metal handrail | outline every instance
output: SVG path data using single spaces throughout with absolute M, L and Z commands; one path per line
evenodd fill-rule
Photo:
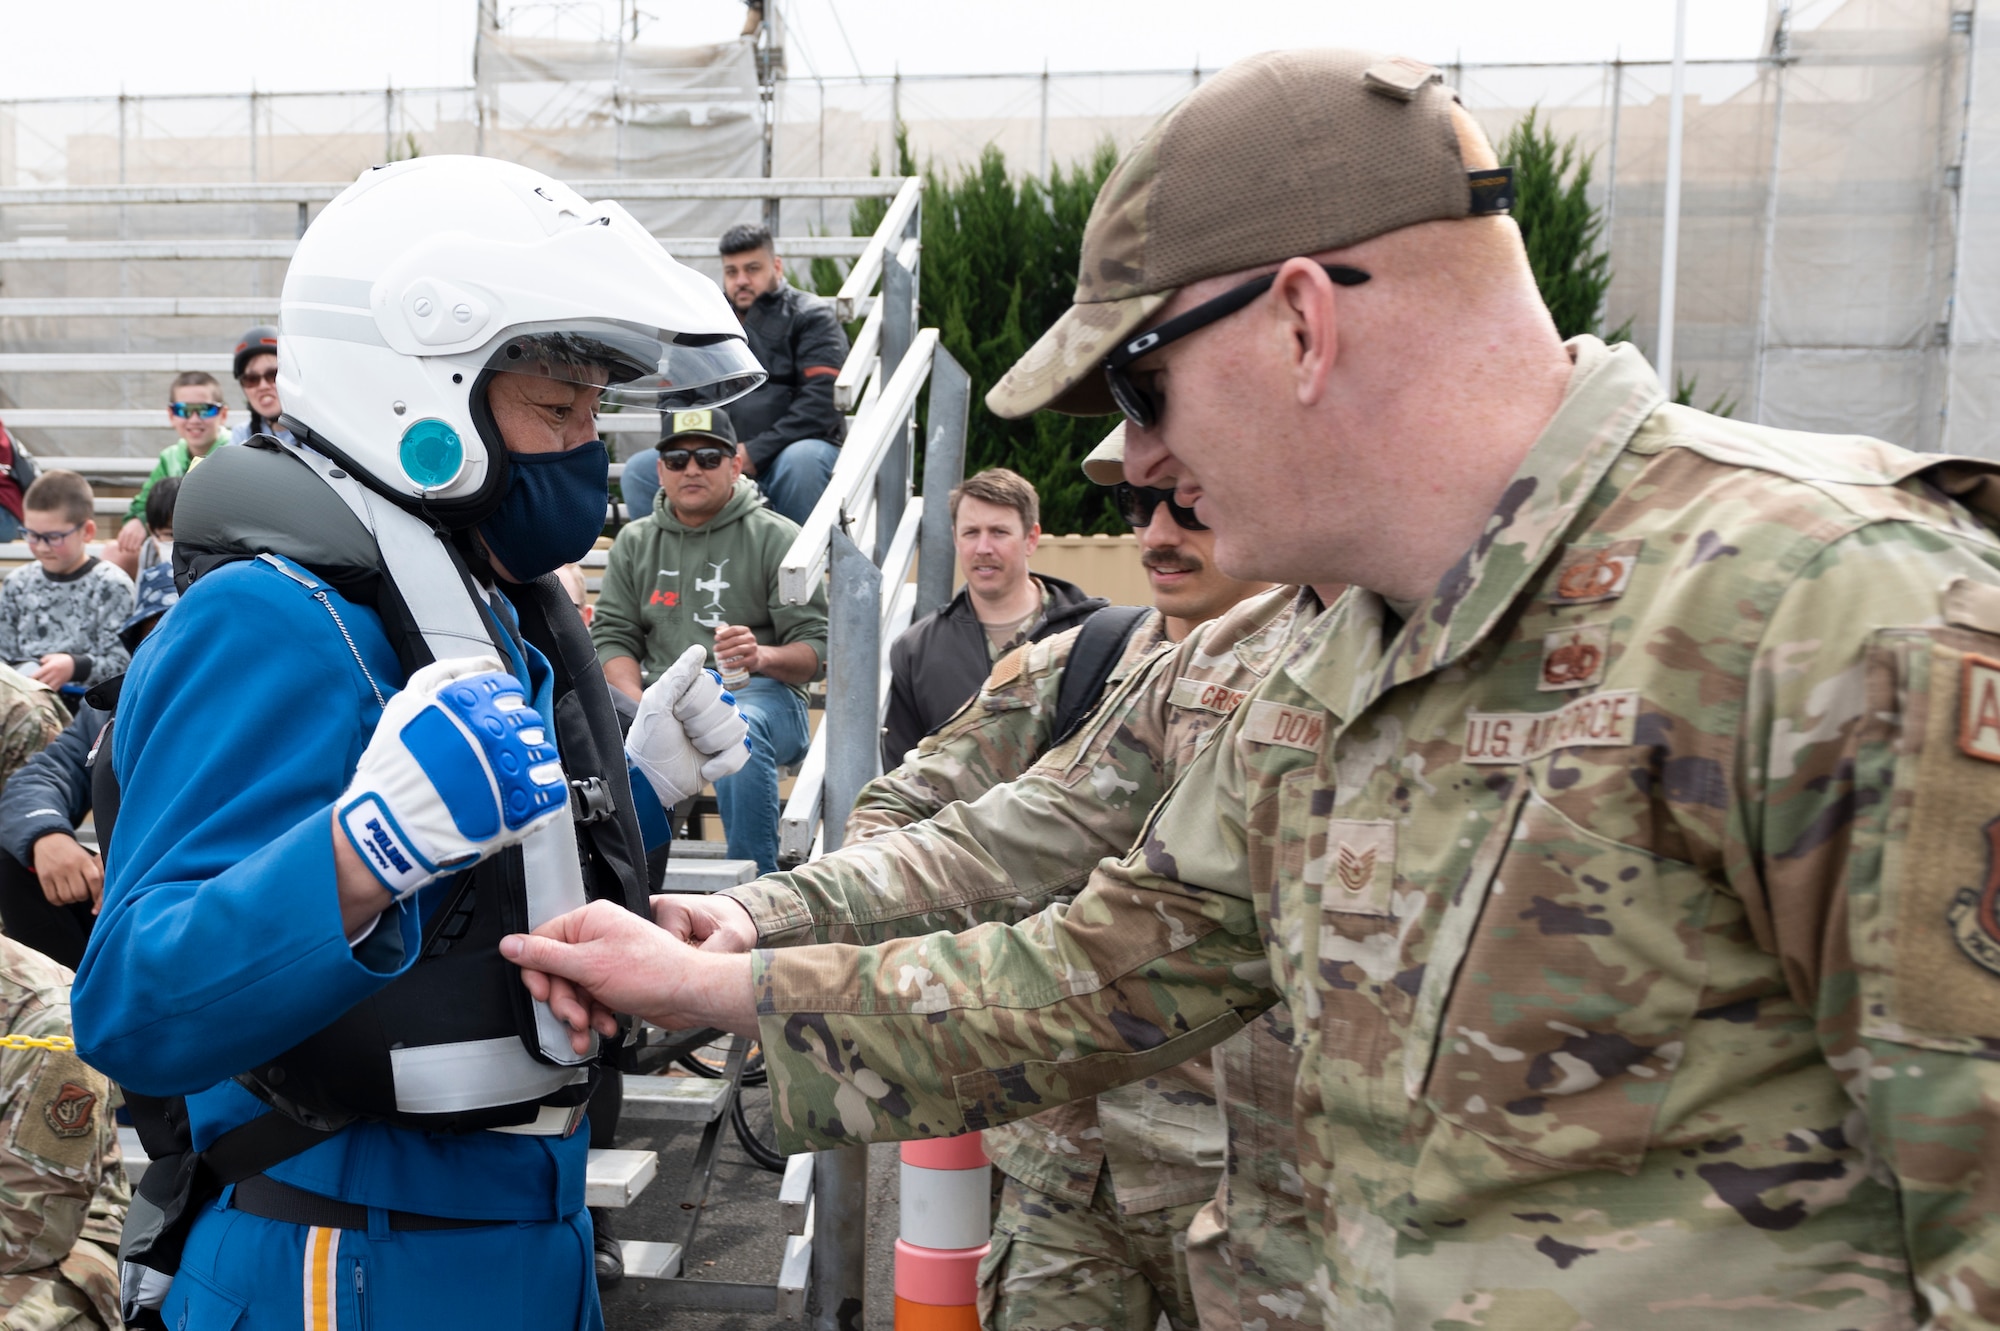
M 828 541 L 841 519 L 869 490 L 891 444 L 899 441 L 906 419 L 915 406 L 919 392 L 930 375 L 933 356 L 939 351 L 937 329 L 922 329 L 883 391 L 880 400 L 855 420 L 855 426 L 844 443 L 826 490 L 780 565 L 780 596 L 788 605 L 807 602 L 827 568 L 829 557 Z
M 892 242 L 900 242 L 917 212 L 921 199 L 921 180 L 915 176 L 903 179 L 869 244 L 848 274 L 835 298 L 837 313 L 844 322 L 853 318 L 860 299 L 876 288 L 882 276 L 884 262 Z

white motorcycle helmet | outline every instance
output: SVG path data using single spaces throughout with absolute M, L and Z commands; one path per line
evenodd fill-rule
M 373 168 L 329 204 L 302 237 L 285 279 L 281 301 L 278 384 L 286 420 L 301 438 L 362 475 L 377 489 L 456 528 L 480 521 L 499 499 L 507 476 L 506 452 L 486 405 L 485 382 L 492 372 L 526 366 L 551 377 L 604 386 L 601 406 L 668 410 L 719 405 L 753 389 L 767 377 L 746 344 L 734 313 L 715 283 L 677 263 L 617 202 L 587 202 L 568 186 L 526 167 L 482 157 L 440 155 Z

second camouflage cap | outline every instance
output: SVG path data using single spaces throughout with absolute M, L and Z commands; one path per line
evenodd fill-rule
M 1080 416 L 1116 411 L 1098 368 L 1105 355 L 1190 282 L 1348 246 L 1417 223 L 1505 211 L 1511 192 L 1507 172 L 1467 171 L 1453 118 L 1455 96 L 1434 66 L 1346 49 L 1270 52 L 1233 63 L 1169 111 L 1115 167 L 1095 201 L 1083 238 L 1074 304 L 986 396 L 988 407 L 1010 419 L 1047 408 Z
M 1082 461 L 1082 469 L 1090 480 L 1101 486 L 1114 486 L 1124 481 L 1123 462 L 1125 427 L 1122 419 L 1113 429 Z

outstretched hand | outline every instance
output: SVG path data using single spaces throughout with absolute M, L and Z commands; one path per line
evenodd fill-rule
M 610 902 L 598 901 L 544 924 L 531 935 L 510 935 L 501 941 L 500 954 L 522 967 L 523 979 L 533 997 L 548 1004 L 551 1012 L 572 1029 L 572 1046 L 585 1053 L 591 1030 L 610 1037 L 618 1034 L 615 1013 L 626 1012 L 668 1029 L 715 1027 L 746 1035 L 757 1031 L 748 957 L 702 953 L 662 928 Z

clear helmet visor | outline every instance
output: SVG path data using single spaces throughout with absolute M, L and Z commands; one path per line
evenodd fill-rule
M 730 334 L 681 334 L 615 321 L 564 321 L 555 324 L 517 326 L 501 339 L 485 363 L 490 370 L 535 375 L 600 390 L 599 409 L 681 410 L 721 406 L 757 388 L 768 376 L 741 336 Z

